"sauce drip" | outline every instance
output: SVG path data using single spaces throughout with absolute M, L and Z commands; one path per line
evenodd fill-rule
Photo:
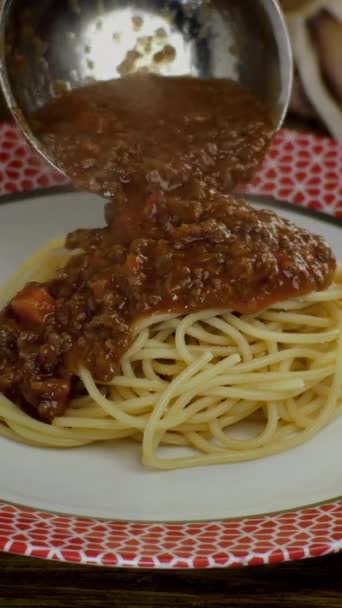
M 157 190 L 170 191 L 184 185 L 197 196 L 209 189 L 231 192 L 236 185 L 248 182 L 263 158 L 273 134 L 273 129 L 266 106 L 232 80 L 203 80 L 186 77 L 165 78 L 153 75 L 139 75 L 93 85 L 72 92 L 46 106 L 35 115 L 33 127 L 57 162 L 78 188 L 93 191 L 111 198 L 116 197 L 115 204 L 120 193 L 131 197 L 134 190 Z

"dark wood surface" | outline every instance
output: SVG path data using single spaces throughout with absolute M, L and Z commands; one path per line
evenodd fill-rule
M 340 608 L 342 604 L 342 555 L 336 555 L 273 566 L 224 570 L 198 571 L 148 571 L 116 570 L 67 565 L 13 556 L 0 555 L 0 608 L 148 608 L 252 608 Z
M 0 554 L 0 608 L 138 608 L 250 608 L 254 606 L 261 608 L 342 608 L 342 554 L 274 566 L 225 570 L 195 571 L 149 571 L 117 570 L 61 564 L 8 555 Z M 318 125 L 306 125 L 292 119 L 286 126 L 325 133 Z M 0 97 L 0 121 L 8 118 L 8 114 Z

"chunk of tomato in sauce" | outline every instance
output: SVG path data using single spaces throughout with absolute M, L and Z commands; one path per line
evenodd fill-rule
M 10 303 L 11 308 L 18 319 L 34 325 L 44 325 L 50 315 L 53 315 L 55 311 L 55 301 L 43 285 L 28 284 L 14 297 Z

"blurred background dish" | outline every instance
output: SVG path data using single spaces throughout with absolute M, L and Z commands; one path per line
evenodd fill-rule
M 292 96 L 290 107 L 290 114 L 300 117 L 306 121 L 320 122 L 337 140 L 342 141 L 342 0 L 281 0 L 281 5 L 285 12 L 291 38 L 295 62 L 295 73 Z

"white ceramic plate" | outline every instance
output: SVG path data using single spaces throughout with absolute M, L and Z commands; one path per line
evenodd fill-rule
M 329 500 L 342 494 L 342 474 L 340 464 L 342 425 L 342 417 L 320 433 L 311 441 L 303 446 L 285 453 L 254 462 L 166 472 L 146 470 L 139 462 L 139 447 L 130 443 L 103 444 L 66 451 L 28 447 L 0 438 L 0 462 L 7 464 L 0 469 L 0 497 L 4 502 L 20 504 L 31 508 L 86 517 L 155 522 L 162 521 L 207 520 L 245 517 L 261 513 L 300 508 L 305 505 Z M 103 225 L 103 202 L 98 198 L 83 194 L 67 193 L 62 195 L 51 194 L 0 205 L 0 283 L 4 280 L 24 258 L 52 238 L 60 236 L 75 228 Z M 338 224 L 314 215 L 299 213 L 295 207 L 281 209 L 281 214 L 310 230 L 324 235 L 336 253 L 337 257 L 342 260 L 341 228 Z

